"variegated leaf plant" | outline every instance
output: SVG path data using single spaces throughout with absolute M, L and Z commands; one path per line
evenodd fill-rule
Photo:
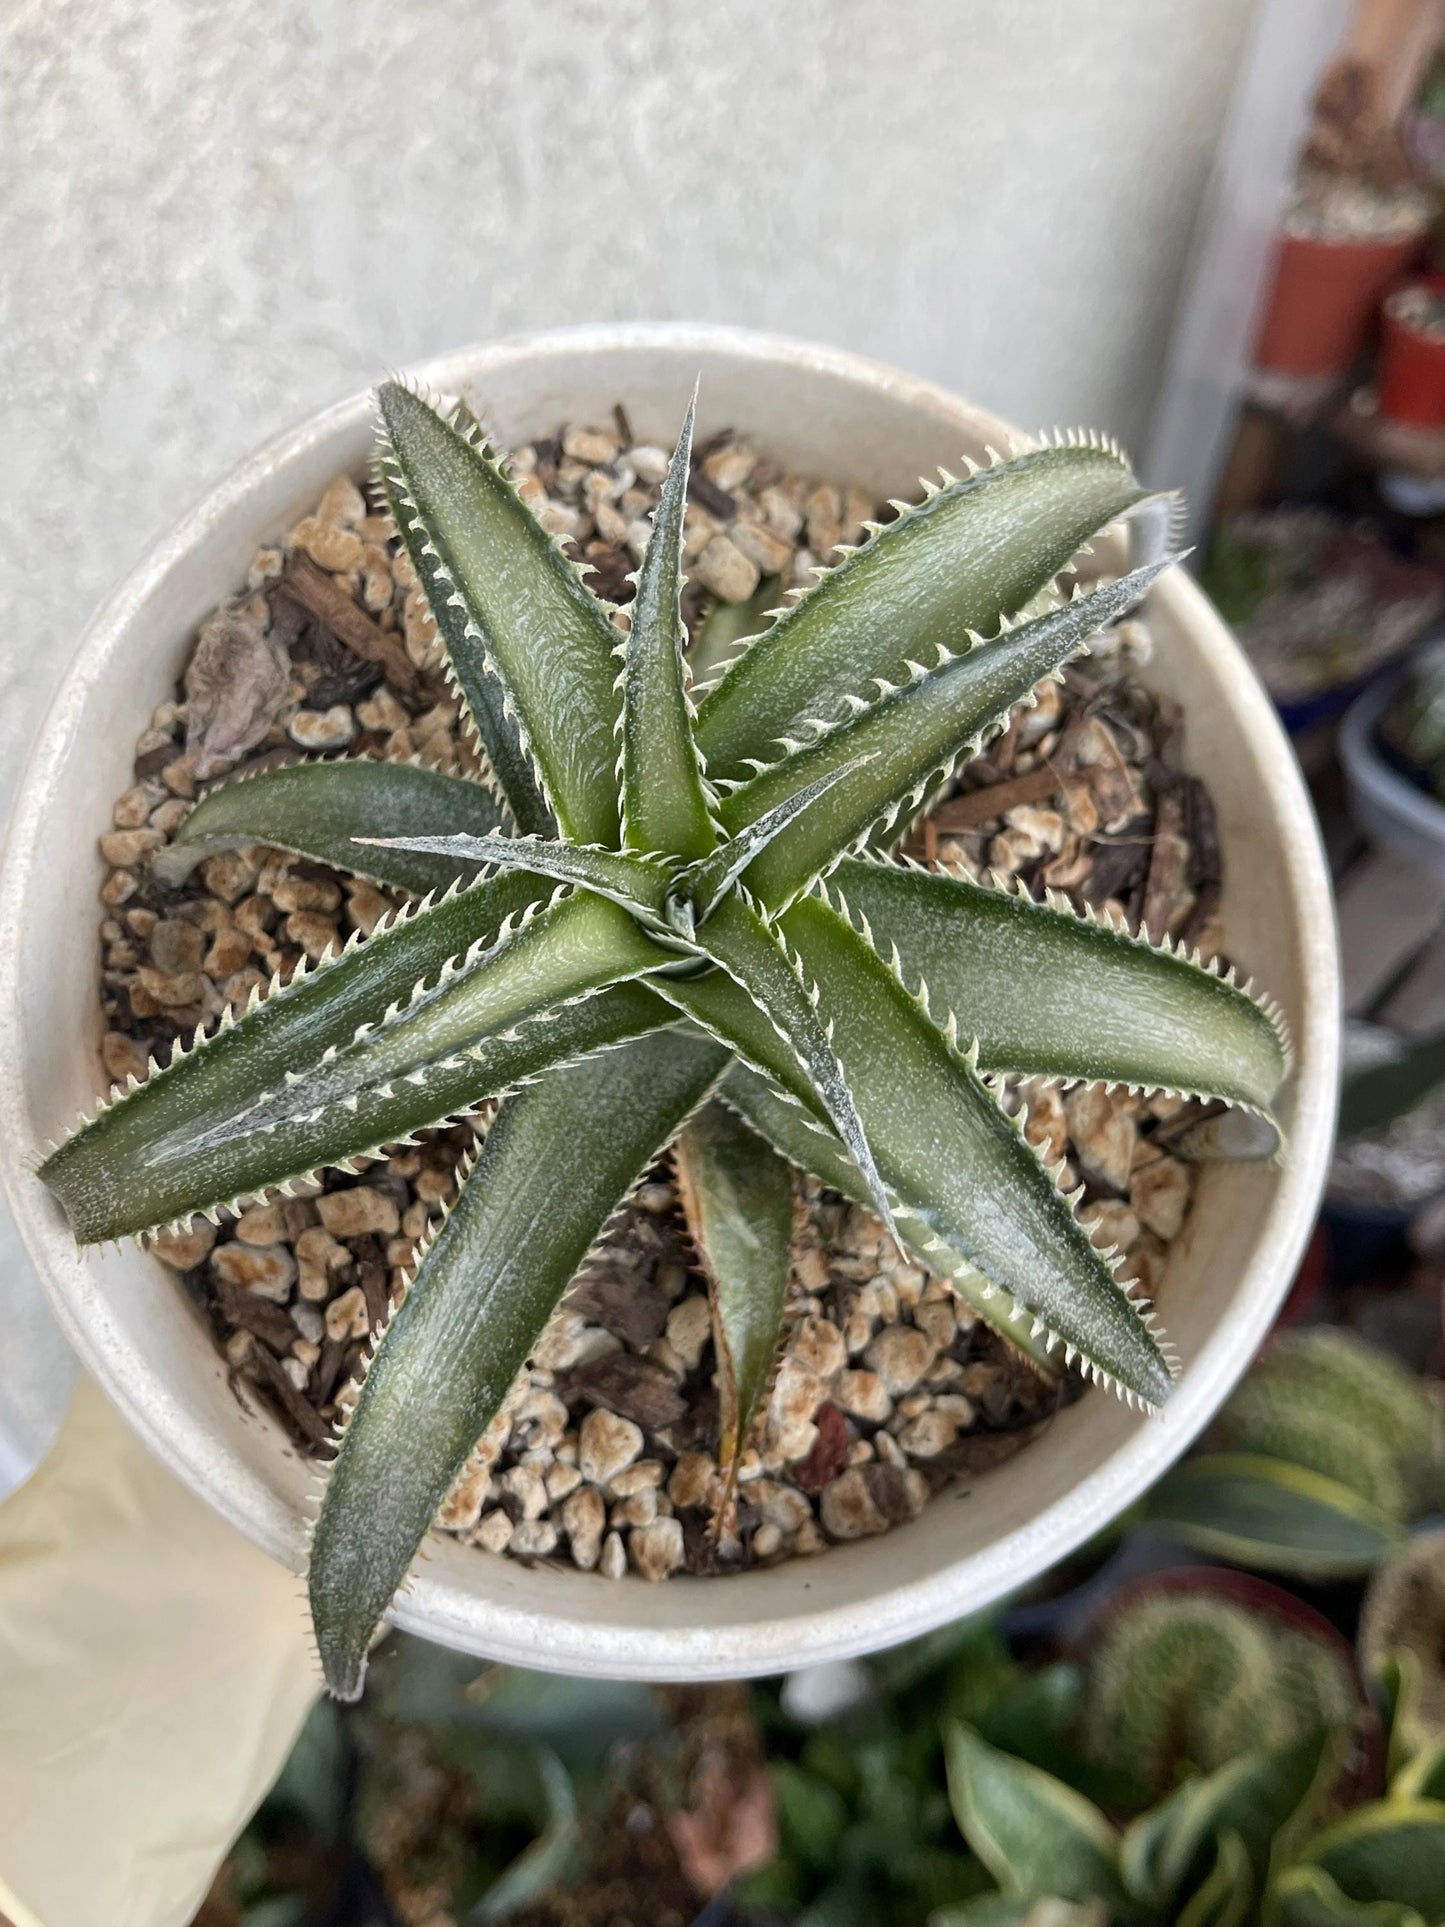
M 1138 603 L 1168 557 L 1066 598 L 1054 578 L 1110 522 L 1152 506 L 1117 450 L 1094 436 L 1058 438 L 930 485 L 733 655 L 694 705 L 679 601 L 692 411 L 666 477 L 625 632 L 530 511 L 467 412 L 444 416 L 404 385 L 381 388 L 380 486 L 429 598 L 457 692 L 487 760 L 486 786 L 410 766 L 343 760 L 273 772 L 211 792 L 177 833 L 180 857 L 252 841 L 303 854 L 414 894 L 386 927 L 283 983 L 103 1106 L 41 1168 L 86 1244 L 211 1216 L 329 1166 L 343 1169 L 501 1099 L 454 1205 L 435 1228 L 370 1366 L 325 1485 L 312 1545 L 310 1591 L 321 1656 L 333 1692 L 358 1692 L 368 1643 L 458 1470 L 499 1408 L 575 1272 L 643 1171 L 674 1142 L 701 1260 L 712 1275 L 725 1452 L 734 1464 L 762 1402 L 780 1337 L 796 1164 L 868 1205 L 987 1319 L 1044 1366 L 1055 1353 L 1149 1407 L 1168 1395 L 1174 1362 L 1148 1307 L 1136 1303 L 998 1096 L 999 1073 L 1181 1091 L 1267 1112 L 1287 1065 L 1278 1018 L 1226 976 L 1102 922 L 890 860 L 888 853 L 951 773 L 1097 633 Z

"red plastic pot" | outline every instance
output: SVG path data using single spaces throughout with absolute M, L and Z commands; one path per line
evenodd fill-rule
M 1387 300 L 1382 317 L 1383 332 L 1378 387 L 1380 415 L 1397 424 L 1428 429 L 1445 427 L 1445 340 L 1425 334 L 1397 311 L 1397 301 Z M 1431 276 L 1398 291 L 1402 295 L 1417 285 L 1437 294 L 1442 286 L 1441 277 Z
M 1273 287 L 1253 359 L 1260 367 L 1303 377 L 1345 373 L 1365 346 L 1378 305 L 1389 287 L 1412 262 L 1422 242 L 1417 232 L 1405 237 L 1336 241 L 1282 234 L 1276 251 Z

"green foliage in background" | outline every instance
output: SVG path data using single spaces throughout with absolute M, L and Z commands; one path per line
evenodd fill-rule
M 1282 1334 L 1271 1343 L 1217 1419 L 1205 1450 L 1168 1473 L 1148 1497 L 1145 1514 L 1173 1538 L 1244 1566 L 1307 1581 L 1356 1576 L 1369 1572 L 1402 1544 L 1410 1523 L 1445 1498 L 1439 1400 L 1420 1382 L 1382 1353 L 1344 1330 L 1323 1327 Z

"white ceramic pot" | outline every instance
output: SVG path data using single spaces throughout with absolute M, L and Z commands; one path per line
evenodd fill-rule
M 1186 704 L 1188 761 L 1210 784 L 1220 816 L 1230 951 L 1285 1007 L 1296 1048 L 1296 1074 L 1283 1102 L 1290 1149 L 1282 1164 L 1207 1166 L 1186 1231 L 1173 1250 L 1161 1307 L 1186 1367 L 1164 1416 L 1145 1420 L 1098 1392 L 1068 1408 L 1039 1440 L 988 1476 L 943 1492 L 913 1524 L 814 1558 L 722 1580 L 675 1579 L 664 1586 L 512 1563 L 435 1536 L 392 1616 L 408 1629 L 487 1657 L 579 1674 L 688 1679 L 769 1673 L 895 1643 L 1001 1598 L 1097 1533 L 1165 1470 L 1221 1404 L 1270 1326 L 1304 1246 L 1322 1186 L 1333 1127 L 1337 1039 L 1336 950 L 1328 879 L 1299 771 L 1267 699 L 1212 606 L 1178 569 L 1157 583 L 1149 608 L 1159 646 L 1149 680 Z M 336 471 L 362 472 L 371 448 L 371 406 L 361 395 L 324 412 L 240 466 L 164 540 L 95 618 L 44 726 L 11 828 L 0 888 L 0 1086 L 4 1175 L 19 1223 L 72 1343 L 136 1428 L 178 1474 L 262 1548 L 300 1570 L 312 1473 L 272 1421 L 233 1391 L 208 1332 L 160 1264 L 135 1247 L 77 1254 L 59 1209 L 31 1174 L 41 1145 L 60 1136 L 97 1093 L 96 837 L 129 777 L 133 741 L 153 706 L 168 697 L 194 626 L 242 580 L 253 549 L 307 511 Z M 742 424 L 791 468 L 860 485 L 877 497 L 910 492 L 920 474 L 1006 440 L 1007 425 L 928 383 L 840 352 L 729 329 L 650 326 L 586 329 L 513 340 L 461 353 L 419 371 L 438 390 L 463 393 L 508 443 L 552 431 L 564 420 L 605 418 L 621 399 L 638 434 L 670 443 L 700 369 L 702 431 Z

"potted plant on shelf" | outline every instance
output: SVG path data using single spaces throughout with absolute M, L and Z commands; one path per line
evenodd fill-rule
M 1382 666 L 1403 655 L 1445 606 L 1445 587 L 1434 568 L 1393 554 L 1375 530 L 1312 506 L 1283 506 L 1240 514 L 1215 532 L 1200 578 L 1270 692 L 1291 735 L 1344 712 Z
M 1293 199 L 1280 228 L 1270 290 L 1255 351 L 1257 366 L 1294 377 L 1327 378 L 1345 374 L 1365 345 L 1380 299 L 1421 250 L 1431 217 L 1430 196 L 1414 180 L 1410 158 L 1381 108 L 1378 73 L 1365 62 L 1341 59 L 1324 74 L 1313 104 L 1313 118 Z
M 1003 429 L 903 377 L 799 347 L 724 332 L 642 331 L 543 339 L 463 358 L 434 372 L 453 392 L 466 385 L 515 444 L 561 411 L 595 420 L 605 394 L 654 434 L 699 365 L 710 406 L 872 500 L 945 431 L 983 458 L 861 533 L 865 540 L 742 650 L 693 708 L 681 649 L 683 556 L 725 603 L 758 585 L 763 518 L 715 534 L 727 463 L 704 463 L 695 487 L 714 519 L 686 524 L 689 417 L 651 526 L 622 523 L 638 565 L 628 628 L 597 601 L 543 523 L 566 523 L 541 472 L 574 463 L 580 491 L 588 458 L 533 442 L 514 479 L 463 409 L 450 420 L 403 386 L 382 390 L 391 545 L 359 496 L 297 544 L 334 555 L 331 591 L 288 563 L 291 596 L 349 632 L 388 683 L 354 707 L 380 717 L 387 695 L 412 724 L 392 732 L 395 755 L 426 719 L 406 710 L 406 642 L 426 663 L 430 635 L 361 621 L 385 571 L 413 575 L 484 757 L 485 781 L 371 757 L 266 771 L 120 831 L 109 907 L 134 901 L 124 877 L 145 868 L 147 894 L 124 929 L 155 949 L 163 924 L 215 940 L 236 926 L 214 906 L 225 859 L 291 852 L 252 917 L 272 948 L 315 945 L 266 996 L 222 998 L 217 1020 L 172 1063 L 139 1077 L 44 1163 L 42 1183 L 10 1172 L 23 1222 L 83 1351 L 171 1461 L 267 1545 L 297 1560 L 312 1471 L 225 1389 L 226 1368 L 137 1250 L 74 1253 L 263 1197 L 244 1211 L 217 1286 L 261 1351 L 274 1310 L 312 1305 L 284 1359 L 272 1359 L 278 1397 L 385 1324 L 324 1491 L 312 1547 L 311 1589 L 328 1679 L 354 1691 L 374 1627 L 444 1500 L 483 1546 L 512 1537 L 534 1563 L 482 1558 L 454 1537 L 396 1601 L 402 1621 L 468 1646 L 564 1668 L 683 1675 L 775 1669 L 796 1655 L 862 1648 L 958 1612 L 1050 1561 L 1135 1495 L 1206 1419 L 1250 1355 L 1289 1279 L 1319 1184 L 1332 1084 L 1332 964 L 1321 869 L 1295 775 L 1269 712 L 1198 593 L 1166 573 L 1149 609 L 1161 641 L 1154 678 L 1179 697 L 1219 794 L 1230 951 L 1256 965 L 1290 1010 L 1299 1057 L 1287 1160 L 1269 1166 L 1204 1166 L 1185 1235 L 1133 1275 L 1178 1313 L 1187 1370 L 1153 1429 L 1095 1396 L 1072 1405 L 970 1497 L 966 1513 L 939 1501 L 911 1523 L 885 1565 L 868 1537 L 919 1512 L 930 1488 L 899 1440 L 941 1400 L 895 1412 L 923 1348 L 894 1312 L 867 1328 L 869 1372 L 833 1360 L 823 1223 L 870 1206 L 936 1280 L 873 1231 L 849 1256 L 876 1279 L 875 1302 L 960 1306 L 1048 1369 L 1078 1364 L 1159 1406 L 1170 1392 L 1171 1355 L 1107 1247 L 1131 1212 L 1100 1188 L 1090 1200 L 1095 1243 L 991 1083 L 1001 1076 L 1083 1081 L 1064 1143 L 1109 1156 L 1098 1082 L 1202 1096 L 1269 1114 L 1287 1066 L 1272 1012 L 1165 942 L 888 859 L 916 815 L 954 786 L 954 770 L 1099 628 L 1125 614 L 1160 575 L 1120 566 L 1067 598 L 1049 593 L 1083 542 L 1147 502 L 1118 453 L 1095 439 L 1031 445 L 991 459 Z M 88 1077 L 69 885 L 46 912 L 42 821 L 95 822 L 120 760 L 92 739 L 139 673 L 173 674 L 178 646 L 245 568 L 246 553 L 355 464 L 363 432 L 358 406 L 261 459 L 155 563 L 97 632 L 33 766 L 6 872 L 8 914 L 55 939 L 16 946 L 6 960 L 6 1093 L 41 1137 Z M 638 1425 L 592 1379 L 582 1423 L 560 1397 L 551 1314 L 628 1190 L 676 1142 L 676 1185 L 709 1287 L 714 1369 L 675 1275 L 645 1363 L 663 1374 L 692 1348 L 718 1404 Z M 225 714 L 232 758 L 257 731 L 267 670 L 245 605 L 205 623 L 188 667 L 189 728 Z M 386 1186 L 418 1171 L 405 1140 L 503 1098 L 439 1223 Z M 775 1461 L 789 1444 L 824 1487 L 824 1560 L 771 1564 L 767 1529 L 796 1501 L 747 1442 L 763 1413 Z M 725 1584 L 692 1580 L 648 1595 L 645 1608 L 606 1586 L 620 1519 L 645 1576 L 737 1552 L 737 1501 L 753 1505 L 750 1570 Z M 303 898 L 316 904 L 336 871 L 411 899 L 367 940 L 329 957 Z M 1130 1132 L 1116 1188 L 1179 1234 L 1189 1182 L 1151 1136 Z M 282 733 L 310 747 L 347 740 L 336 667 L 312 653 Z M 126 935 L 108 938 L 106 996 L 123 980 L 158 1025 L 177 980 L 199 979 L 192 936 L 128 978 Z M 1190 807 L 1183 782 L 1159 811 L 1138 907 L 1176 914 L 1155 865 L 1181 875 Z M 592 1560 L 537 1565 L 555 1546 L 538 1515 L 589 1490 L 613 1509 L 577 1536 L 608 1541 Z M 803 1197 L 802 1322 L 769 1396 L 788 1290 L 797 1165 L 833 1189 Z M 489 1540 L 482 1503 L 518 1408 L 506 1402 L 529 1356 L 535 1362 Z M 868 1377 L 890 1401 L 857 1423 L 817 1386 Z M 404 1147 L 376 1181 L 318 1192 L 311 1175 Z M 161 914 L 186 862 L 199 859 L 206 899 Z M 962 1340 L 927 1344 L 941 1384 L 960 1382 Z M 169 737 L 142 753 L 187 782 Z M 622 1228 L 686 1251 L 682 1229 Z M 950 806 L 962 824 L 987 820 L 966 792 Z M 671 1210 L 672 1193 L 654 1178 L 642 1209 Z M 36 1004 L 66 1006 L 75 1021 L 35 1023 Z
M 1445 285 L 1436 274 L 1409 282 L 1388 297 L 1382 308 L 1382 344 L 1378 384 L 1378 408 L 1384 419 L 1402 426 L 1430 430 L 1445 427 Z
M 1377 680 L 1353 702 L 1341 726 L 1340 749 L 1353 812 L 1362 829 L 1415 863 L 1438 874 L 1445 873 L 1445 715 L 1445 644 L 1437 638 L 1418 649 L 1400 672 Z

